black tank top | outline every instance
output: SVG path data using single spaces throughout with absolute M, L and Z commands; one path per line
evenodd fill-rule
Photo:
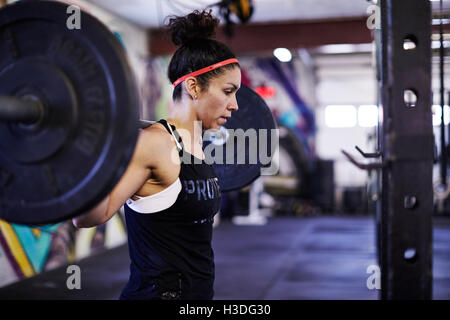
M 212 166 L 184 151 L 183 143 L 175 127 L 171 125 L 171 131 L 168 124 L 164 119 L 159 121 L 177 139 L 181 147 L 179 154 L 181 158 L 181 167 L 179 178 L 182 185 L 182 189 L 173 205 L 165 210 L 148 214 L 136 213 L 125 203 L 125 214 L 128 233 L 128 244 L 131 263 L 129 280 L 121 295 L 120 299 L 212 299 L 214 293 L 213 289 L 214 277 L 214 257 L 211 244 L 212 234 L 212 227 L 214 216 L 220 209 L 221 197 L 217 177 Z

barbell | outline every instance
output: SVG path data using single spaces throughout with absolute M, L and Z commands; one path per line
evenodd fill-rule
M 33 1 L 29 2 L 19 2 L 0 8 L 0 218 L 10 222 L 24 224 L 45 224 L 63 221 L 89 210 L 110 193 L 123 174 L 131 159 L 140 129 L 151 125 L 151 121 L 139 120 L 139 95 L 132 71 L 128 64 L 126 53 L 121 43 L 98 19 L 82 11 L 80 29 L 69 30 L 66 26 L 68 15 L 68 5 L 51 1 Z M 243 85 L 237 93 L 239 109 L 227 123 L 225 129 L 240 128 L 269 129 L 269 136 L 264 138 L 271 140 L 270 132 L 276 128 L 272 114 L 262 98 L 249 88 Z M 259 176 L 261 167 L 267 164 L 258 163 L 254 164 L 213 164 L 222 191 L 237 189 L 249 184 Z

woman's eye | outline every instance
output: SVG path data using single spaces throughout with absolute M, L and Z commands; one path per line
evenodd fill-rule
M 231 91 L 225 91 L 224 90 L 225 94 L 229 95 L 233 92 Z

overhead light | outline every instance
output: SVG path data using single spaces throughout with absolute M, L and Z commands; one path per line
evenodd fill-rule
M 317 48 L 317 52 L 323 54 L 344 54 L 360 52 L 371 52 L 372 50 L 372 44 L 366 43 L 368 44 L 338 44 L 324 45 Z
M 273 53 L 276 58 L 282 62 L 287 62 L 291 61 L 292 57 L 291 51 L 285 48 L 278 48 L 274 50 Z

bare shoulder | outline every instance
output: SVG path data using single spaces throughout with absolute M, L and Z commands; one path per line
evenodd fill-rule
M 138 145 L 146 148 L 144 149 L 153 151 L 156 148 L 161 148 L 165 149 L 165 147 L 169 147 L 173 144 L 173 140 L 171 135 L 167 131 L 163 130 L 155 124 L 150 127 L 141 130 L 139 136 Z M 160 150 L 163 151 L 165 150 Z
M 157 123 L 149 127 L 140 131 L 135 153 L 137 160 L 146 167 L 152 169 L 152 174 L 161 180 L 173 180 L 173 177 L 178 176 L 180 165 L 180 161 L 177 150 L 175 141 L 162 125 Z

